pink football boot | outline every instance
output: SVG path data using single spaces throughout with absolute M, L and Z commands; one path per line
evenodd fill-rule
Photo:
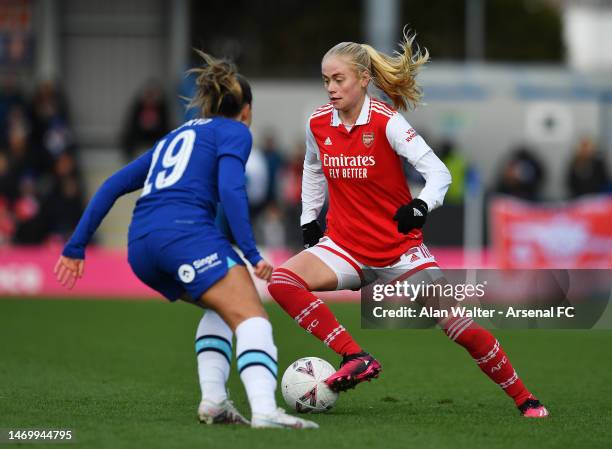
M 532 398 L 526 400 L 522 405 L 518 407 L 522 415 L 527 418 L 545 418 L 549 416 L 549 412 L 540 402 L 540 401 L 532 397 Z
M 338 371 L 325 380 L 325 383 L 335 392 L 345 391 L 364 381 L 369 381 L 373 378 L 377 378 L 382 368 L 379 362 L 366 352 L 358 353 L 344 356 Z

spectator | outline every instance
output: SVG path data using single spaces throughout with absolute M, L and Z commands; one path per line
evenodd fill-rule
M 48 224 L 49 230 L 53 237 L 57 238 L 61 241 L 67 240 L 76 226 L 83 211 L 83 201 L 79 170 L 76 161 L 72 155 L 68 153 L 64 153 L 55 160 L 53 175 L 53 182 L 50 191 L 44 198 L 43 214 L 45 219 Z
M 266 195 L 268 191 L 268 176 L 266 160 L 262 151 L 255 147 L 253 147 L 248 159 L 245 170 L 247 181 L 247 191 L 249 203 L 250 215 L 252 222 L 255 223 L 260 213 L 265 209 L 266 203 Z
M 10 111 L 16 106 L 23 108 L 25 107 L 25 99 L 20 90 L 17 81 L 18 79 L 16 75 L 7 74 L 0 79 L 0 129 L 4 131 L 7 127 L 7 121 Z M 2 136 L 2 139 L 5 140 L 6 136 Z
M 0 118 L 3 124 L 0 136 L 0 243 L 13 242 L 19 244 L 38 244 L 46 241 L 50 230 L 64 240 L 74 227 L 82 211 L 82 203 L 79 172 L 74 155 L 74 142 L 68 126 L 68 116 L 66 104 L 61 94 L 52 82 L 46 81 L 39 85 L 32 99 L 28 115 L 24 102 L 16 93 L 0 93 Z
M 496 190 L 499 193 L 510 195 L 521 199 L 534 201 L 540 199 L 540 191 L 544 180 L 545 174 L 543 166 L 531 149 L 525 146 L 521 146 L 514 149 L 507 161 L 504 164 L 498 179 Z
M 265 209 L 257 223 L 257 227 L 259 231 L 259 236 L 258 240 L 262 245 L 268 249 L 285 249 L 286 245 L 286 233 L 282 210 L 274 203 L 270 201 L 267 205 Z
M 73 155 L 69 153 L 63 153 L 55 160 L 53 170 L 53 174 L 55 181 L 60 180 L 66 177 L 73 177 L 80 181 L 80 173 L 78 169 L 77 163 Z
M 4 152 L 0 151 L 0 200 L 3 200 L 7 202 L 12 201 L 17 195 L 17 178 L 15 175 L 15 170 L 13 170 L 8 156 Z
M 35 158 L 31 148 L 30 128 L 23 109 L 21 106 L 14 106 L 11 110 L 7 121 L 6 138 L 8 165 L 8 174 L 12 181 L 11 192 L 11 197 L 15 196 L 17 192 L 19 179 L 27 172 L 32 172 L 36 164 Z
M 145 150 L 149 149 L 155 142 L 166 135 L 170 130 L 170 124 L 168 106 L 164 93 L 160 85 L 155 81 L 150 81 L 137 96 L 129 110 L 127 119 L 124 125 L 121 141 L 125 157 L 129 161 Z
M 45 198 L 43 215 L 52 236 L 57 238 L 61 241 L 66 241 L 70 236 L 78 223 L 83 211 L 83 199 L 79 187 L 79 183 L 76 177 L 72 175 L 69 175 L 59 178 L 49 195 Z
M 301 203 L 301 188 L 305 150 L 304 141 L 298 140 L 294 147 L 292 156 L 289 162 L 283 169 L 281 185 L 282 189 L 282 197 L 285 210 L 286 237 L 288 245 L 293 249 L 302 249 L 302 235 L 300 227 Z
M 44 217 L 42 213 L 40 200 L 35 179 L 30 176 L 24 176 L 20 179 L 19 188 L 19 195 L 14 204 L 14 212 L 16 223 L 16 229 L 14 237 L 14 242 L 18 244 L 39 244 L 44 242 L 47 237 L 47 229 Z
M 0 149 L 0 197 L 7 199 L 9 195 L 8 193 L 11 188 L 11 181 L 9 167 L 9 161 L 7 156 L 4 151 L 5 150 Z
M 284 161 L 278 146 L 275 134 L 270 130 L 264 134 L 263 144 L 261 149 L 265 158 L 267 169 L 268 179 L 266 197 L 266 203 L 277 202 L 278 198 L 279 182 L 279 176 L 284 164 Z
M 446 194 L 444 201 L 446 205 L 462 205 L 464 201 L 465 189 L 465 181 L 466 173 L 468 168 L 466 160 L 458 150 L 455 143 L 449 140 L 445 140 L 438 146 L 438 153 L 439 157 L 446 166 L 451 174 L 453 180 Z
M 51 171 L 54 159 L 64 152 L 69 151 L 74 151 L 75 147 L 74 140 L 70 129 L 67 103 L 63 94 L 52 81 L 43 81 L 38 87 L 34 95 L 31 105 L 32 135 L 32 149 L 34 156 L 34 162 L 33 167 L 40 175 Z
M 11 213 L 9 209 L 9 203 L 7 199 L 0 196 L 0 246 L 8 243 L 12 240 L 15 230 L 15 224 Z
M 581 139 L 576 149 L 575 154 L 568 167 L 566 178 L 567 185 L 571 197 L 576 197 L 587 194 L 596 193 L 600 193 L 606 191 L 610 182 L 604 156 L 598 151 L 595 144 L 592 139 L 586 137 Z

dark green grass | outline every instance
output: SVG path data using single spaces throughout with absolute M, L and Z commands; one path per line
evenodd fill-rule
M 194 333 L 201 313 L 190 305 L 158 302 L 50 300 L 0 300 L 0 428 L 72 428 L 77 441 L 68 447 L 157 448 L 367 448 L 612 448 L 612 331 L 496 331 L 520 376 L 551 410 L 552 419 L 535 422 L 523 419 L 498 387 L 484 377 L 463 349 L 449 342 L 440 331 L 360 331 L 358 305 L 333 305 L 343 324 L 385 365 L 381 378 L 342 395 L 335 409 L 328 414 L 311 416 L 322 427 L 317 431 L 254 430 L 243 428 L 198 425 L 195 415 L 199 394 L 193 345 Z M 337 357 L 313 337 L 306 334 L 276 307 L 268 306 L 280 355 L 281 370 L 296 358 L 309 355 L 323 357 L 336 365 Z M 248 413 L 244 392 L 236 372 L 231 372 L 230 389 L 239 408 Z M 56 446 L 39 444 L 32 447 Z

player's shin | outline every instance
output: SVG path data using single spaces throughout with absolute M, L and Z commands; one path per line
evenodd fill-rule
M 226 383 L 229 377 L 232 354 L 232 331 L 222 318 L 214 311 L 208 310 L 201 319 L 197 329 L 195 347 L 197 358 L 199 380 L 203 399 L 217 404 L 227 399 Z
M 334 314 L 324 302 L 311 293 L 305 281 L 291 271 L 283 268 L 279 268 L 274 271 L 268 288 L 271 295 L 276 301 L 300 326 L 323 342 L 341 356 L 363 352 L 361 348 L 343 326 L 339 324 Z
M 259 316 L 245 320 L 236 327 L 236 340 L 237 366 L 248 397 L 251 410 L 253 415 L 267 415 L 275 413 L 276 409 L 275 394 L 277 379 L 277 350 L 273 340 L 271 323 L 266 319 Z
M 533 397 L 521 381 L 500 344 L 492 334 L 469 318 L 453 318 L 444 324 L 444 331 L 449 338 L 465 348 L 470 354 L 483 372 L 492 380 L 502 388 L 506 394 L 514 400 L 516 405 L 520 406 L 528 399 Z

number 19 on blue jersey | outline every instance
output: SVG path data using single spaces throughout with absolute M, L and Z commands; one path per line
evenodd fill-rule
M 195 131 L 191 129 L 187 129 L 177 134 L 168 144 L 168 139 L 162 139 L 157 145 L 154 151 L 150 168 L 142 190 L 141 198 L 151 193 L 153 189 L 160 190 L 171 186 L 178 182 L 185 172 L 190 160 L 196 137 Z M 152 178 L 160 159 L 161 161 L 161 170 L 159 170 L 153 181 Z

